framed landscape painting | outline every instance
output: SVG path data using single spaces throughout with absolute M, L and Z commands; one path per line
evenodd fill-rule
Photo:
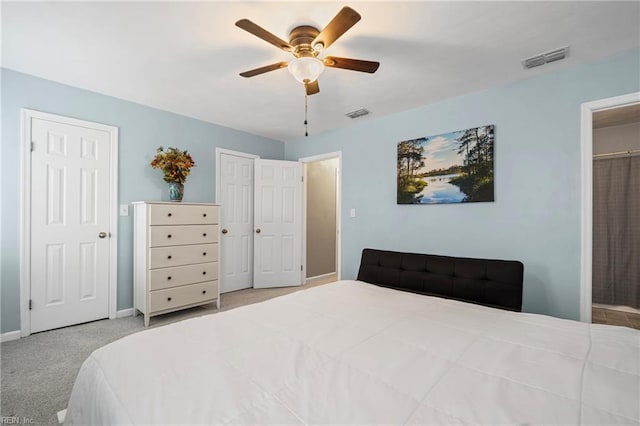
M 494 201 L 494 125 L 479 127 L 399 142 L 397 148 L 397 204 L 441 204 Z

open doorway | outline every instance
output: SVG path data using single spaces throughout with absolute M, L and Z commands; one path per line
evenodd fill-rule
M 640 92 L 628 95 L 587 103 L 582 105 L 582 222 L 581 321 L 640 328 L 640 266 L 637 261 L 640 256 Z
M 340 276 L 340 243 L 339 239 L 340 219 L 340 169 L 341 157 L 339 152 L 300 159 L 303 164 L 304 184 L 304 218 L 303 231 L 304 235 L 303 244 L 304 278 L 306 282 L 329 282 L 338 280 Z
M 593 112 L 593 247 L 592 270 L 592 322 L 640 328 L 640 234 L 640 104 L 636 104 Z

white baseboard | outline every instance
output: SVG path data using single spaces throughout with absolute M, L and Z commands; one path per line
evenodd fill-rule
M 130 308 L 126 309 L 120 310 L 116 312 L 116 318 L 122 318 L 126 317 L 133 316 L 133 312 L 134 312 L 133 308 Z
M 6 342 L 14 340 L 18 340 L 21 336 L 21 334 L 20 330 L 0 334 L 0 342 Z

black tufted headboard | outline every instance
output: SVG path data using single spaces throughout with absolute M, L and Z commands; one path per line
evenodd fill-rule
M 357 279 L 371 284 L 428 295 L 453 299 L 487 306 L 521 312 L 523 284 L 523 264 L 518 261 L 478 259 L 386 251 L 367 248 L 363 250 L 360 267 Z

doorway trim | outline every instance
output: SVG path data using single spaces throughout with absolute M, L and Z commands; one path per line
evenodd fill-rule
M 82 120 L 23 108 L 21 111 L 22 129 L 21 160 L 22 166 L 20 213 L 20 334 L 22 338 L 31 335 L 31 325 L 29 309 L 29 301 L 31 297 L 31 228 L 30 224 L 31 214 L 31 119 L 40 119 L 74 126 L 83 127 L 106 132 L 110 135 L 110 155 L 111 159 L 110 170 L 110 186 L 109 203 L 111 207 L 110 218 L 109 258 L 110 264 L 108 285 L 109 303 L 109 320 L 117 317 L 117 273 L 118 233 L 118 127 Z
M 592 251 L 593 235 L 593 116 L 594 112 L 622 107 L 640 103 L 640 91 L 629 94 L 582 103 L 581 108 L 581 247 L 580 266 L 581 270 L 580 277 L 580 321 L 591 323 L 592 317 L 592 267 L 593 255 Z
M 337 280 L 341 280 L 341 257 L 342 247 L 341 233 L 342 177 L 342 151 L 336 151 L 323 154 L 300 158 L 298 161 L 302 163 L 309 163 L 324 160 L 336 158 L 338 159 L 336 198 L 336 269 Z M 307 239 L 306 232 L 307 221 L 306 208 L 306 200 L 307 194 L 305 189 L 303 192 L 303 222 L 302 245 L 303 250 L 302 257 L 303 271 L 304 269 L 303 280 L 303 285 L 306 281 L 306 272 L 307 268 L 306 263 Z

